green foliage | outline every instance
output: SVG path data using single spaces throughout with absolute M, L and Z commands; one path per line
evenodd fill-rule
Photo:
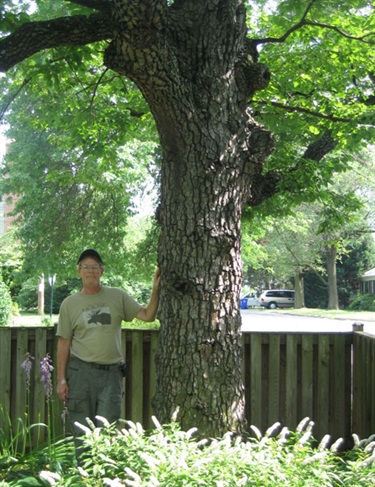
M 337 253 L 337 282 L 340 308 L 346 308 L 357 290 L 360 275 L 373 266 L 375 255 L 374 243 L 371 237 L 374 201 L 374 183 L 371 176 L 375 160 L 371 151 L 365 151 L 350 163 L 350 168 L 345 173 L 337 174 L 334 181 L 327 186 L 327 191 L 324 199 L 314 202 L 308 202 L 289 210 L 289 216 L 267 217 L 256 212 L 244 222 L 243 228 L 246 233 L 243 239 L 243 260 L 246 266 L 252 265 L 255 256 L 261 254 L 252 251 L 258 245 L 262 251 L 262 260 L 256 263 L 263 271 L 260 276 L 260 282 L 283 282 L 294 277 L 296 270 L 305 277 L 305 303 L 306 307 L 321 308 L 327 307 L 328 287 L 327 289 L 326 251 L 327 245 L 336 247 Z M 260 287 L 255 281 L 256 275 L 253 270 L 251 276 L 245 272 L 245 278 L 252 286 Z M 250 244 L 255 236 L 255 243 Z
M 361 295 L 359 296 L 350 304 L 349 309 L 355 311 L 375 311 L 375 295 L 373 294 L 364 294 L 366 295 Z
M 15 69 L 9 77 L 0 79 L 5 99 L 13 99 L 14 91 L 18 92 L 7 113 L 8 137 L 12 141 L 2 173 L 8 177 L 0 183 L 0 193 L 10 193 L 21 196 L 16 203 L 15 213 L 22 216 L 19 222 L 18 236 L 25 250 L 24 268 L 27 272 L 54 273 L 65 277 L 72 274 L 76 257 L 84 248 L 93 247 L 106 251 L 113 268 L 126 258 L 127 220 L 134 212 L 134 195 L 141 192 L 158 165 L 158 139 L 153 120 L 142 94 L 132 82 L 101 67 L 104 45 L 99 44 L 75 49 L 60 48 L 36 55 Z M 39 2 L 36 17 L 51 14 L 47 7 L 51 2 Z M 60 16 L 68 13 L 60 11 L 65 2 L 58 2 Z
M 146 322 L 139 320 L 136 318 L 131 322 L 123 322 L 122 326 L 125 328 L 132 329 L 158 329 L 160 328 L 160 324 L 159 320 L 156 319 L 155 321 L 151 322 Z
M 19 292 L 16 297 L 17 303 L 22 311 L 35 311 L 38 306 L 38 278 L 30 278 L 23 283 Z M 54 314 L 58 314 L 63 299 L 76 291 L 80 289 L 80 279 L 76 278 L 72 278 L 63 283 L 59 283 L 54 286 L 53 299 L 53 305 L 52 310 Z M 44 300 L 45 304 L 44 311 L 48 315 L 50 311 L 50 305 L 51 289 L 46 278 L 45 280 L 45 291 Z
M 156 262 L 157 229 L 147 230 L 154 240 L 145 238 L 138 247 L 129 244 L 129 217 L 132 213 L 133 199 L 151 173 L 155 178 L 160 159 L 159 141 L 152 116 L 140 90 L 129 80 L 103 67 L 103 52 L 108 44 L 100 43 L 76 47 L 61 47 L 36 54 L 13 69 L 1 81 L 5 119 L 10 126 L 8 134 L 13 143 L 3 171 L 9 175 L 1 190 L 23 195 L 15 210 L 21 213 L 19 236 L 26 252 L 25 270 L 29 275 L 32 271 L 56 273 L 61 276 L 73 275 L 75 256 L 88 245 L 106 251 L 112 272 L 134 281 L 134 274 L 149 282 L 149 262 Z M 275 133 L 276 150 L 266 162 L 264 172 L 277 171 L 281 176 L 278 193 L 255 210 L 263 216 L 269 214 L 278 217 L 290 214 L 294 206 L 317 200 L 325 204 L 318 230 L 326 233 L 340 226 L 360 203 L 355 195 L 341 195 L 332 190 L 331 183 L 349 167 L 353 153 L 374 140 L 374 80 L 369 68 L 374 58 L 372 46 L 375 28 L 374 9 L 371 2 L 357 0 L 350 2 L 304 2 L 285 0 L 276 2 L 247 0 L 248 38 L 255 39 L 259 52 L 259 61 L 268 65 L 272 74 L 270 85 L 249 100 L 249 107 L 255 117 Z M 87 14 L 90 10 L 71 2 L 38 0 L 30 10 L 30 1 L 11 2 L 2 2 L 2 34 L 8 34 L 24 22 L 78 14 Z M 328 156 L 316 160 L 305 157 L 306 149 L 320 141 L 324 135 L 335 143 Z M 262 245 L 249 243 L 248 268 L 258 272 L 266 259 Z
M 18 290 L 19 283 L 17 280 L 17 276 L 22 266 L 22 255 L 19 243 L 15 236 L 15 228 L 13 225 L 6 233 L 0 236 L 0 272 L 3 280 L 9 288 L 12 296 L 16 294 Z
M 241 486 L 320 487 L 358 486 L 369 487 L 373 485 L 374 468 L 373 445 L 372 441 L 362 442 L 354 434 L 355 448 L 345 453 L 337 454 L 338 442 L 328 448 L 325 437 L 318 447 L 313 447 L 312 423 L 305 419 L 298 427 L 296 432 L 292 432 L 276 423 L 264 436 L 254 427 L 255 437 L 242 439 L 229 433 L 222 438 L 206 440 L 193 438 L 197 432 L 195 428 L 186 432 L 181 430 L 176 423 L 162 427 L 154 418 L 155 429 L 146 433 L 140 424 L 126 422 L 126 426 L 120 431 L 108 425 L 103 418 L 103 428 L 81 426 L 85 433 L 85 443 L 90 452 L 78 470 L 68 466 L 72 458 L 72 442 L 68 440 L 55 445 L 52 461 L 45 450 L 33 451 L 31 455 L 19 459 L 3 457 L 0 473 L 0 486 L 5 487 L 26 485 L 66 487 L 71 486 L 79 487 L 120 486 L 131 485 L 135 487 L 215 486 L 237 487 Z
M 0 275 L 0 326 L 4 326 L 4 325 L 8 324 L 12 316 L 13 305 L 9 289 L 6 284 L 2 280 Z
M 265 172 L 272 170 L 279 172 L 282 177 L 279 187 L 279 193 L 262 205 L 261 212 L 280 215 L 287 214 L 291 206 L 318 199 L 322 201 L 329 196 L 327 185 L 334 180 L 337 174 L 346 170 L 351 161 L 351 155 L 375 141 L 374 117 L 374 99 L 375 85 L 371 70 L 374 58 L 373 43 L 375 28 L 373 3 L 366 1 L 342 2 L 300 2 L 293 0 L 274 2 L 254 2 L 249 0 L 249 37 L 256 38 L 260 53 L 259 60 L 268 66 L 272 74 L 269 86 L 255 95 L 251 103 L 254 115 L 275 133 L 275 151 L 265 164 Z M 328 156 L 313 158 L 305 157 L 306 149 L 314 144 L 322 150 L 327 140 L 333 142 Z

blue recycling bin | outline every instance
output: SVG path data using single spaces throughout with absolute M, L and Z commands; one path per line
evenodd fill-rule
M 246 298 L 242 298 L 240 301 L 240 305 L 241 309 L 247 309 L 248 305 L 248 299 Z

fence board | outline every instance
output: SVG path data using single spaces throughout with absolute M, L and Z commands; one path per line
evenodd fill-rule
M 261 334 L 253 333 L 250 338 L 250 383 L 251 387 L 250 400 L 250 420 L 251 424 L 259 428 L 262 428 L 262 351 Z
M 15 368 L 12 372 L 13 395 L 12 399 L 13 407 L 12 416 L 16 418 L 20 418 L 24 424 L 27 423 L 26 418 L 29 415 L 27 409 L 27 403 L 26 401 L 27 397 L 26 376 L 21 366 L 25 359 L 28 351 L 28 332 L 27 328 L 21 328 L 17 336 L 16 345 Z
M 140 331 L 133 331 L 132 336 L 132 346 L 131 365 L 130 369 L 131 373 L 131 383 L 132 387 L 130 392 L 131 398 L 131 414 L 133 422 L 139 422 L 143 424 L 143 333 Z
M 33 410 L 32 420 L 34 423 L 47 421 L 46 420 L 45 402 L 46 402 L 44 387 L 40 377 L 40 362 L 46 357 L 47 351 L 47 341 L 46 339 L 47 329 L 39 328 L 35 330 L 35 350 L 34 354 L 35 360 L 34 375 L 34 379 Z
M 7 327 L 0 327 L 0 385 L 1 383 L 0 392 L 0 426 L 3 430 L 7 438 L 10 430 L 9 418 L 11 417 L 11 365 L 12 361 L 11 350 L 11 329 Z
M 157 352 L 159 346 L 158 333 L 152 332 L 150 336 L 150 361 L 149 390 L 149 401 L 147 401 L 146 415 L 146 419 L 150 418 L 154 413 L 152 405 L 152 399 L 155 395 L 157 386 L 156 375 L 156 370 L 155 361 Z
M 330 347 L 329 348 L 330 339 L 329 335 L 321 334 L 318 338 L 318 361 L 317 370 L 318 374 L 317 383 L 317 399 L 316 412 L 314 412 L 314 418 L 319 418 L 319 421 L 316 425 L 316 435 L 320 438 L 329 432 L 329 369 Z
M 362 415 L 362 386 L 363 382 L 362 377 L 366 358 L 364 351 L 364 341 L 360 332 L 354 333 L 353 344 L 353 397 L 355 398 L 353 402 L 353 429 L 357 434 L 361 436 L 364 428 L 363 427 L 364 419 Z
M 297 348 L 297 343 L 298 335 L 291 334 L 286 336 L 286 372 L 285 403 L 286 407 L 285 422 L 290 427 L 295 428 L 299 422 L 299 418 L 297 416 Z
M 313 361 L 314 357 L 313 350 L 313 335 L 306 335 L 302 335 L 302 344 L 301 373 L 301 420 L 306 417 L 313 418 L 313 400 L 314 396 L 313 383 L 313 374 L 314 366 Z
M 330 413 L 331 417 L 332 428 L 331 433 L 333 437 L 339 437 L 342 432 L 342 418 L 345 416 L 347 403 L 346 398 L 346 388 L 345 373 L 346 369 L 345 350 L 345 336 L 339 335 L 335 335 L 333 345 L 334 349 L 333 352 L 333 368 L 331 392 L 330 404 L 333 406 Z
M 123 384 L 124 390 L 124 394 L 122 404 L 122 413 L 121 417 L 126 419 L 127 415 L 126 399 L 127 381 L 127 376 L 129 372 L 127 369 Z M 124 360 L 124 361 L 127 365 L 127 331 L 124 329 L 122 329 L 122 356 Z
M 47 353 L 47 328 L 36 328 L 35 333 L 34 350 L 33 355 L 35 359 L 35 363 L 33 368 L 34 372 L 34 378 L 33 376 L 34 384 L 32 394 L 30 394 L 30 404 L 32 405 L 31 412 L 31 420 L 33 424 L 40 423 L 44 424 L 48 422 L 46 416 L 46 399 L 43 382 L 41 381 L 40 372 L 40 364 Z M 33 428 L 32 435 L 34 445 L 45 441 L 46 437 L 46 431 L 44 427 Z
M 280 409 L 280 334 L 271 334 L 269 340 L 269 364 L 268 387 L 268 424 L 270 426 L 279 421 L 280 417 L 279 415 Z

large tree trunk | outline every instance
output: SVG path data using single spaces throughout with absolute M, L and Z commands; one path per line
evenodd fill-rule
M 160 421 L 169 422 L 174 412 L 179 411 L 178 419 L 183 428 L 198 427 L 202 435 L 215 436 L 230 430 L 241 430 L 244 425 L 244 391 L 241 372 L 242 351 L 241 347 L 239 297 L 242 279 L 240 221 L 243 204 L 255 195 L 253 180 L 261 173 L 263 160 L 272 148 L 271 135 L 246 113 L 246 100 L 256 84 L 268 83 L 267 70 L 263 67 L 254 70 L 246 83 L 246 72 L 252 65 L 245 53 L 245 9 L 242 1 L 175 2 L 168 15 L 160 7 L 160 2 L 128 2 L 114 1 L 117 23 L 121 18 L 122 32 L 106 53 L 107 65 L 133 79 L 142 90 L 155 117 L 163 149 L 161 186 L 159 264 L 162 273 L 160 315 L 160 349 L 157 360 L 157 391 L 154 403 L 156 414 Z M 146 17 L 141 3 L 149 5 Z M 137 8 L 129 15 L 130 5 Z
M 328 272 L 328 309 L 339 309 L 338 297 L 337 284 L 336 263 L 337 257 L 337 250 L 334 245 L 326 246 L 327 274 Z

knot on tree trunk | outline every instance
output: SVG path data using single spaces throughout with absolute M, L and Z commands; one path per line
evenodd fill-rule
M 246 142 L 248 160 L 252 163 L 256 163 L 258 170 L 254 172 L 261 172 L 264 160 L 274 151 L 274 137 L 271 131 L 261 124 L 249 117 L 247 125 L 248 135 Z
M 258 53 L 254 44 L 246 38 L 244 46 L 244 50 L 241 54 L 236 64 L 236 81 L 239 89 L 244 95 L 246 99 L 250 98 L 255 92 L 267 88 L 271 78 L 271 73 L 266 65 L 261 63 L 257 63 Z
M 246 201 L 246 205 L 253 207 L 258 205 L 278 192 L 278 184 L 282 179 L 281 174 L 275 171 L 271 171 L 264 175 L 259 174 L 254 176 L 252 185 L 248 193 L 248 197 Z
M 103 60 L 106 67 L 121 75 L 127 75 L 127 71 L 124 64 L 124 60 L 122 52 L 118 52 L 118 50 L 116 46 L 116 42 L 112 41 L 106 49 L 104 53 L 104 56 Z

